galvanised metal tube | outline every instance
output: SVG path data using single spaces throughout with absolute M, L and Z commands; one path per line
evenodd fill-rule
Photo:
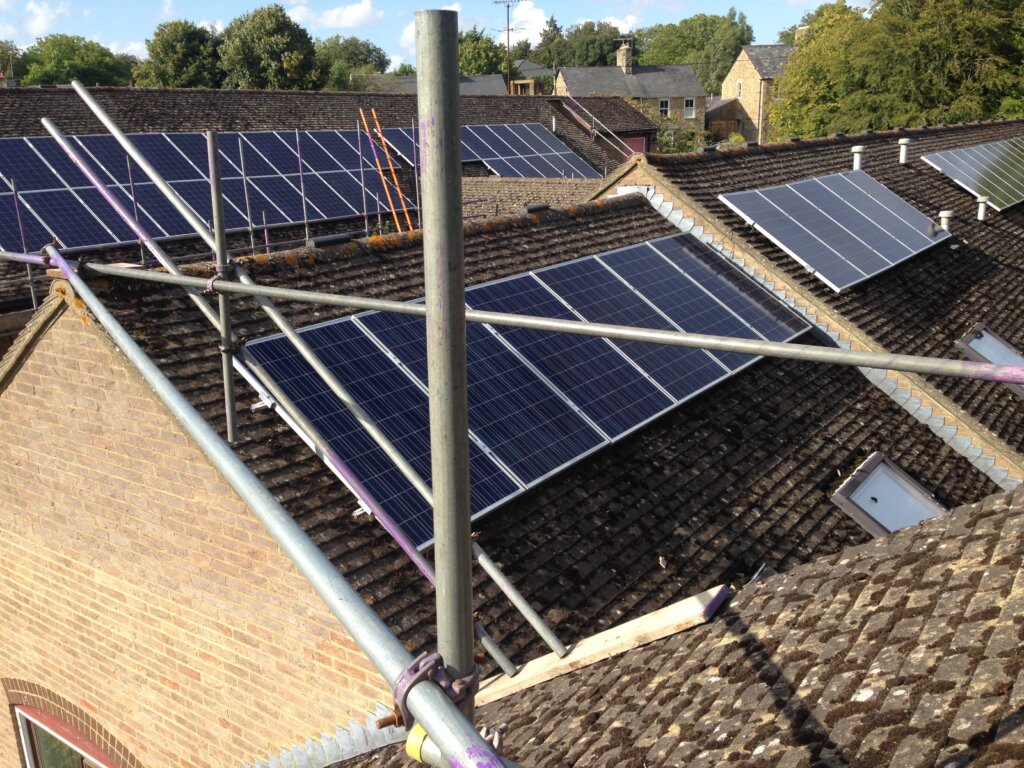
M 533 616 L 537 616 L 537 622 L 529 621 L 541 637 L 544 642 L 562 659 L 570 652 L 549 627 L 542 620 L 530 604 L 478 543 L 472 542 L 472 548 L 473 555 L 481 567 L 508 597 L 513 604 L 528 620 Z
M 435 550 L 438 649 L 452 676 L 463 677 L 474 673 L 471 519 L 469 465 L 463 224 L 462 219 L 460 137 L 458 121 L 459 98 L 458 13 L 453 11 L 427 10 L 415 14 L 418 109 L 423 180 L 423 242 L 425 285 L 426 327 Z M 461 705 L 468 718 L 473 718 L 474 702 L 471 692 Z
M 332 612 L 390 685 L 414 659 L 323 553 L 245 464 L 148 357 L 57 250 L 47 245 L 47 254 L 116 345 L 263 524 Z M 437 768 L 480 768 L 515 768 L 515 764 L 501 759 L 439 687 L 431 681 L 425 680 L 411 687 L 407 700 L 410 710 L 444 754 L 444 761 Z
M 42 125 L 77 167 L 140 240 L 164 268 L 174 275 L 181 275 L 180 271 L 163 250 L 121 202 L 107 187 L 77 150 L 48 118 L 42 118 Z M 219 317 L 199 291 L 192 287 L 187 287 L 186 292 L 211 323 L 220 331 L 221 327 Z
M 693 348 L 706 349 L 805 361 L 1009 383 L 1024 384 L 1024 367 L 1002 365 L 882 352 L 858 351 L 785 342 L 773 342 L 673 331 L 656 330 L 589 322 L 474 310 L 465 310 L 466 321 L 503 326 Z M 296 302 L 424 316 L 427 310 L 420 304 L 250 284 L 217 281 L 212 285 L 213 290 L 279 299 Z M 90 263 L 85 268 L 101 274 L 166 284 L 205 287 L 208 282 L 204 279 Z
M 333 449 L 316 428 L 302 413 L 279 385 L 271 377 L 266 375 L 259 363 L 243 351 L 241 356 L 250 369 L 260 374 L 263 385 L 286 412 L 288 418 L 292 420 L 313 443 L 321 459 L 335 470 L 358 498 L 362 500 L 370 512 L 392 537 L 417 568 L 432 585 L 436 584 L 434 568 L 413 542 Z M 509 678 L 515 676 L 519 670 L 478 620 L 474 625 L 475 633 L 485 650 Z
M 206 225 L 163 178 L 127 137 L 99 104 L 78 80 L 73 80 L 71 86 L 93 113 L 108 130 L 126 152 L 137 164 L 212 250 L 216 251 L 216 240 Z
M 220 293 L 218 297 L 220 328 L 220 350 L 221 354 L 225 405 L 226 434 L 228 443 L 234 445 L 237 441 L 237 420 L 234 381 L 233 354 L 233 335 L 231 321 L 230 294 Z M 221 182 L 217 132 L 208 130 L 207 135 L 208 159 L 211 189 L 211 197 L 216 250 L 217 276 L 223 278 L 229 267 L 226 242 L 223 201 Z

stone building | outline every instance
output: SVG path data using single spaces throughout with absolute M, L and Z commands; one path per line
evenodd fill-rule
M 794 45 L 747 45 L 742 48 L 722 83 L 719 119 L 735 120 L 735 132 L 741 133 L 746 140 L 763 143 L 769 138 L 770 130 L 768 110 L 772 95 L 773 80 L 782 73 Z M 736 100 L 727 104 L 727 100 Z

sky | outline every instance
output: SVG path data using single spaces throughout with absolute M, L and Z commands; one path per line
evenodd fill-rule
M 0 0 L 0 39 L 10 39 L 23 48 L 45 34 L 62 33 L 79 35 L 96 41 L 116 51 L 145 57 L 145 41 L 161 21 L 183 18 L 220 29 L 234 18 L 266 3 L 261 0 L 95 0 Z M 293 19 L 303 25 L 313 37 L 352 36 L 369 39 L 389 53 L 393 68 L 404 62 L 415 64 L 413 17 L 415 10 L 432 6 L 419 0 L 353 0 L 347 4 L 334 5 L 335 0 L 279 0 Z M 698 13 L 721 14 L 729 7 L 723 3 L 700 0 L 633 0 L 629 3 L 612 0 L 592 0 L 583 6 L 569 0 L 522 0 L 511 7 L 512 43 L 524 38 L 536 43 L 547 18 L 553 15 L 563 28 L 582 21 L 608 21 L 624 32 L 658 23 L 671 23 Z M 737 10 L 745 13 L 754 30 L 756 43 L 774 43 L 779 30 L 798 22 L 803 13 L 819 4 L 811 0 L 792 0 L 748 2 L 738 0 L 734 4 Z M 443 7 L 459 11 L 461 28 L 476 26 L 504 41 L 505 7 L 490 0 L 462 0 Z

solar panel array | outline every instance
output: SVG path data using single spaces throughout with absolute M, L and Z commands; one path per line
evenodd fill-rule
M 987 196 L 991 207 L 998 211 L 1024 201 L 1024 138 L 1011 139 L 939 152 L 923 156 L 922 160 L 931 165 L 975 196 Z
M 601 178 L 601 174 L 596 171 L 550 131 L 539 123 L 462 126 L 460 130 L 462 163 L 481 161 L 495 174 L 502 177 L 555 178 Z M 385 141 L 410 165 L 418 165 L 420 154 L 417 130 L 411 128 L 388 128 L 383 131 Z
M 752 356 L 471 323 L 467 328 L 468 387 L 473 515 L 480 515 L 586 455 L 618 439 L 753 362 Z M 807 329 L 806 323 L 695 237 L 678 234 L 472 288 L 465 293 L 468 307 L 475 309 L 787 342 Z M 425 479 L 430 478 L 425 322 L 420 316 L 370 312 L 302 329 L 299 333 Z M 276 382 L 409 536 L 422 547 L 432 540 L 432 510 L 284 337 L 276 336 L 249 342 L 245 348 L 265 376 Z
M 842 291 L 879 274 L 951 236 L 930 219 L 863 171 L 857 170 L 759 189 L 721 195 L 719 199 L 835 291 Z
M 219 139 L 226 223 L 229 230 L 243 230 L 250 226 L 274 225 L 304 222 L 301 189 L 304 185 L 309 221 L 361 216 L 364 211 L 364 183 L 368 213 L 388 209 L 382 183 L 367 149 L 368 138 L 353 131 L 304 131 L 298 144 L 294 132 L 221 133 Z M 0 138 L 0 249 L 33 251 L 55 238 L 62 248 L 77 249 L 136 242 L 135 236 L 51 137 Z M 193 234 L 191 227 L 135 165 L 111 135 L 72 136 L 80 153 L 129 210 L 137 210 L 140 223 L 157 239 Z M 148 133 L 129 136 L 137 148 L 204 221 L 212 220 L 206 138 L 199 133 Z M 15 181 L 19 191 L 17 207 L 12 191 Z M 24 244 L 18 222 L 19 213 L 24 234 Z M 301 153 L 302 179 L 300 175 L 299 149 Z

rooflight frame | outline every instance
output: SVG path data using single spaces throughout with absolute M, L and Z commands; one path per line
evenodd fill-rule
M 986 334 L 1005 346 L 1021 355 L 1020 351 L 1013 345 L 1008 342 L 999 334 L 993 330 L 983 321 L 979 321 L 974 325 L 955 342 L 954 347 L 959 351 L 969 360 L 982 363 L 994 363 L 995 361 L 990 360 L 972 346 L 971 342 Z M 1006 387 L 1018 397 L 1024 399 L 1024 386 L 1011 383 L 1003 383 Z
M 895 478 L 921 505 L 934 511 L 933 517 L 943 517 L 949 515 L 949 510 L 937 501 L 934 496 L 917 481 L 880 451 L 876 451 L 846 478 L 833 493 L 830 500 L 874 538 L 888 536 L 900 529 L 889 530 L 874 514 L 864 508 L 853 498 L 855 493 L 869 480 L 880 467 L 884 466 Z

